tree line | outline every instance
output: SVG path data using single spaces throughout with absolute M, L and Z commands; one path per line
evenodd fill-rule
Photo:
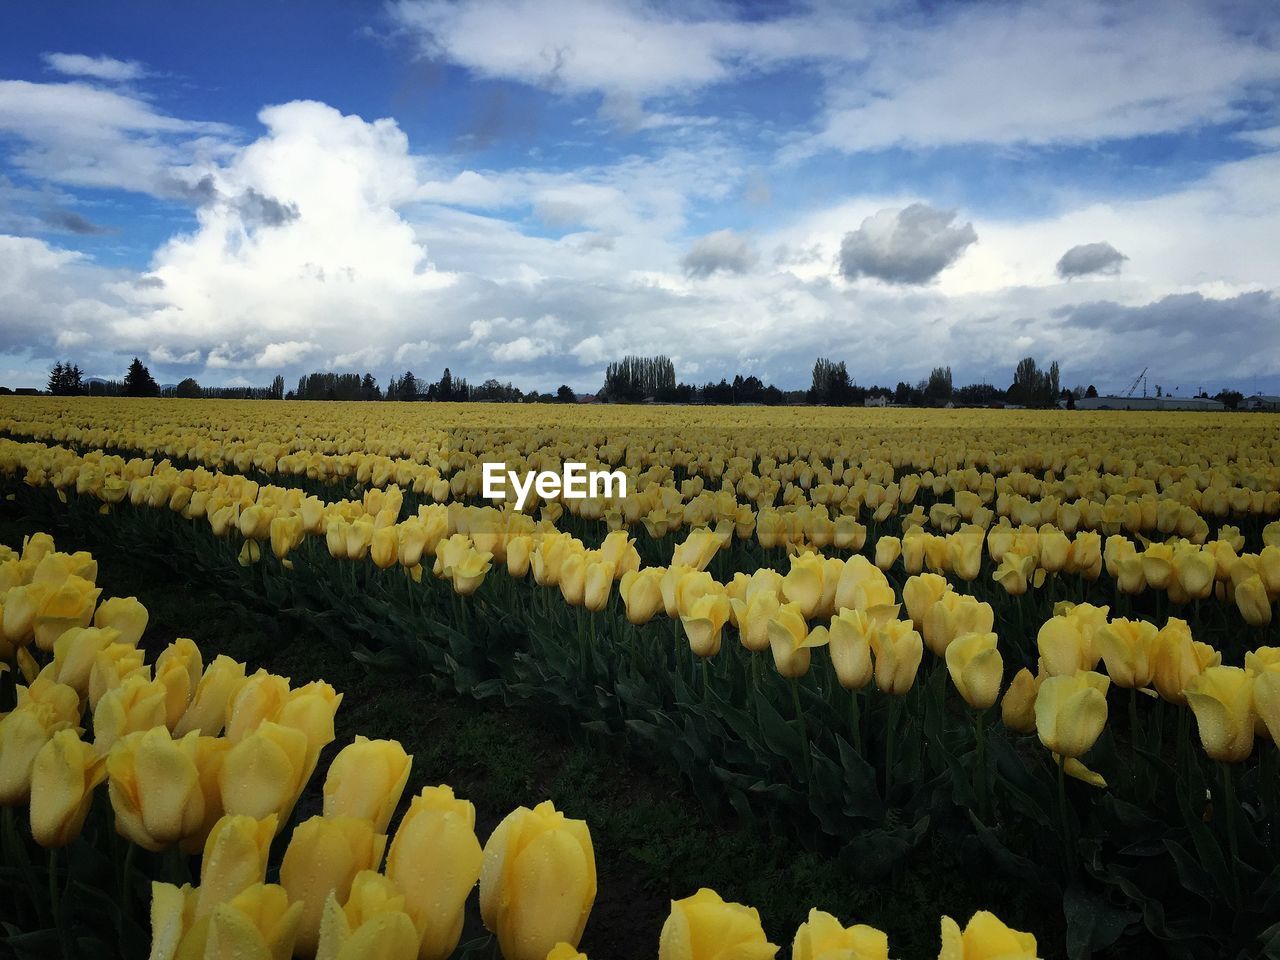
M 646 357 L 629 355 L 607 365 L 603 384 L 594 400 L 613 403 L 659 402 L 722 405 L 798 405 L 861 406 L 869 402 L 907 406 L 1017 406 L 1033 408 L 1073 407 L 1078 398 L 1099 396 L 1094 385 L 1065 388 L 1057 361 L 1042 369 L 1032 356 L 1016 364 L 1009 387 L 1002 389 L 986 382 L 955 386 L 950 366 L 939 366 L 914 384 L 900 380 L 894 387 L 856 384 L 844 362 L 821 357 L 814 362 L 809 389 L 786 391 L 751 374 L 697 384 L 678 381 L 673 361 L 665 355 Z M 384 390 L 372 373 L 313 372 L 300 378 L 296 389 L 285 391 L 283 376 L 277 375 L 270 386 L 205 387 L 189 376 L 175 386 L 161 387 L 136 356 L 121 380 L 88 379 L 76 362 L 58 360 L 50 371 L 47 389 L 53 395 L 130 396 L 167 396 L 185 398 L 480 402 L 578 402 L 579 396 L 565 383 L 554 393 L 525 392 L 511 383 L 490 378 L 475 387 L 446 367 L 435 382 L 409 372 L 391 376 Z M 1214 397 L 1234 410 L 1243 398 L 1239 392 L 1224 390 Z

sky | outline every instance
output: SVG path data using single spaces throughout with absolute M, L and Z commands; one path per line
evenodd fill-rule
M 1064 384 L 1124 392 L 1142 370 L 1168 393 L 1280 391 L 1280 17 L 1272 0 L 1108 2 L 628 2 L 624 0 L 395 0 L 389 3 L 232 0 L 211 6 L 138 0 L 127 4 L 24 3 L 8 10 L 0 37 L 0 384 L 41 387 L 54 360 L 73 360 L 90 376 L 119 377 L 136 354 L 162 383 L 263 384 L 321 369 L 437 377 L 446 365 L 475 384 L 492 377 L 527 389 L 595 391 L 609 359 L 666 353 L 688 383 L 752 374 L 787 389 L 806 388 L 815 357 L 843 360 L 858 384 L 913 382 L 948 364 L 956 381 L 1007 385 L 1020 357 L 1060 362 Z

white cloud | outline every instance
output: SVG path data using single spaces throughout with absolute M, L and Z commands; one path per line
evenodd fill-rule
M 123 189 L 161 196 L 174 196 L 183 193 L 183 171 L 197 163 L 207 163 L 229 154 L 232 129 L 223 123 L 184 120 L 163 114 L 142 98 L 77 82 L 41 84 L 18 80 L 0 80 L 0 131 L 22 142 L 8 159 L 31 178 L 76 186 Z
M 309 341 L 301 341 L 291 340 L 266 344 L 253 363 L 256 367 L 265 369 L 292 366 L 320 350 L 319 344 Z
M 67 76 L 85 77 L 110 82 L 126 82 L 142 78 L 147 73 L 140 63 L 132 60 L 126 61 L 103 55 L 95 57 L 82 54 L 56 53 L 44 53 L 42 58 L 50 69 Z
M 525 362 L 550 354 L 555 350 L 555 346 L 549 340 L 521 336 L 510 341 L 499 344 L 492 349 L 491 356 L 500 363 Z
M 850 151 L 976 143 L 1011 144 L 1075 143 L 1180 131 L 1241 118 L 1240 101 L 1280 80 L 1280 54 L 1274 31 L 1230 29 L 1225 13 L 1199 4 L 1113 4 L 1092 0 L 1067 7 L 1051 3 L 957 5 L 927 19 L 886 25 L 871 56 L 849 73 L 837 74 L 828 87 L 828 108 L 821 132 L 800 151 L 829 147 Z

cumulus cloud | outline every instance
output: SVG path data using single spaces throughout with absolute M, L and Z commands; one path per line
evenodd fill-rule
M 955 224 L 957 211 L 938 209 L 923 203 L 915 203 L 899 210 L 885 209 L 863 220 L 859 228 L 845 235 L 840 247 L 840 273 L 849 280 L 869 277 L 896 284 L 922 284 L 930 281 L 959 258 L 968 247 L 977 242 L 977 235 L 971 223 Z
M 142 64 L 132 60 L 126 61 L 103 55 L 95 57 L 82 54 L 56 53 L 43 53 L 42 58 L 48 67 L 56 72 L 69 76 L 85 77 L 110 82 L 125 82 L 139 79 L 146 74 Z
M 319 350 L 318 344 L 310 341 L 291 341 L 275 342 L 265 345 L 255 360 L 254 365 L 260 368 L 274 368 L 294 365 Z
M 758 255 L 747 239 L 733 231 L 726 229 L 709 234 L 696 240 L 681 260 L 682 268 L 687 276 L 705 278 L 719 271 L 738 274 L 746 273 L 757 263 Z
M 1091 274 L 1115 274 L 1119 272 L 1124 261 L 1129 259 L 1108 242 L 1094 242 L 1075 246 L 1067 250 L 1057 262 L 1056 267 L 1057 274 L 1064 279 L 1068 279 Z

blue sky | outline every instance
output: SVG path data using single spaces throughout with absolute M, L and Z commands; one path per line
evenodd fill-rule
M 393 3 L 49 4 L 16 7 L 0 36 L 0 383 L 38 384 L 54 359 L 73 359 L 94 375 L 116 376 L 136 353 L 166 382 L 259 383 L 323 368 L 436 374 L 446 365 L 476 381 L 492 376 L 527 387 L 595 389 L 607 360 L 626 353 L 668 353 L 688 381 L 752 372 L 790 388 L 805 386 L 815 356 L 845 359 L 859 383 L 910 381 L 947 362 L 958 379 L 1005 383 L 1020 356 L 1060 360 L 1067 382 L 1121 388 L 1145 365 L 1163 386 L 1280 390 L 1280 224 L 1280 26 L 1266 2 L 769 4 L 399 0 Z

